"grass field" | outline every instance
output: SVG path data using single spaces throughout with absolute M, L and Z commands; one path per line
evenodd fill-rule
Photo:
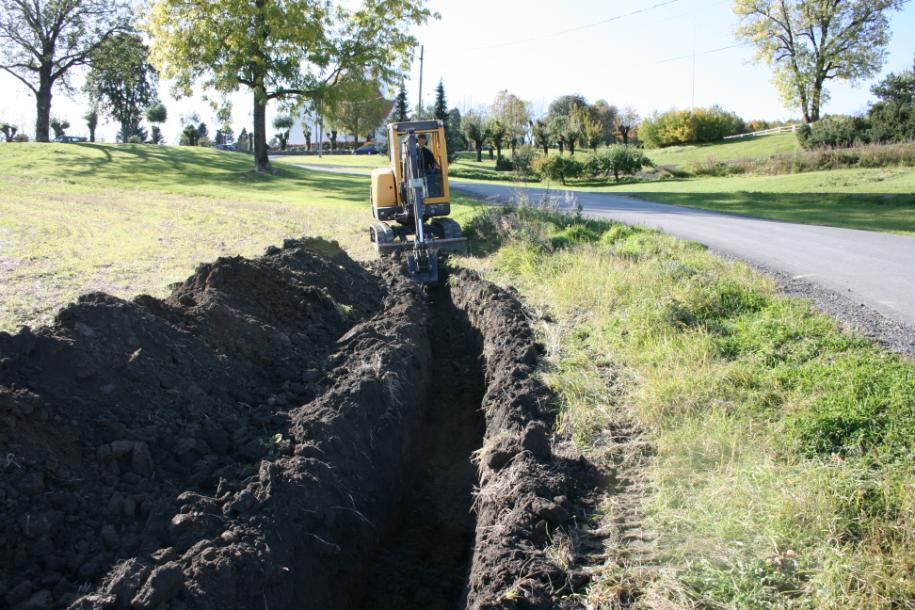
M 251 172 L 251 156 L 209 149 L 134 145 L 66 144 L 0 145 L 0 272 L 5 280 L 0 284 L 0 330 L 13 330 L 17 325 L 47 323 L 58 308 L 85 292 L 100 290 L 125 298 L 141 293 L 164 296 L 170 283 L 183 280 L 198 263 L 226 255 L 253 256 L 288 237 L 318 235 L 338 240 L 356 259 L 374 256 L 365 229 L 372 220 L 368 204 L 368 190 L 365 178 L 315 173 L 284 164 L 275 176 L 261 176 Z M 459 199 L 455 208 L 458 215 L 466 212 Z
M 659 532 L 660 574 L 647 580 L 634 565 L 608 560 L 587 595 L 592 607 L 613 608 L 621 590 L 640 592 L 635 608 L 910 608 L 915 597 L 915 477 L 915 364 L 841 331 L 834 322 L 800 301 L 779 297 L 773 284 L 744 265 L 710 256 L 701 246 L 651 231 L 524 210 L 514 214 L 461 201 L 456 214 L 477 240 L 478 258 L 463 260 L 495 281 L 512 284 L 543 319 L 538 331 L 547 351 L 544 379 L 556 391 L 560 431 L 598 463 L 614 460 L 609 444 L 620 419 L 635 423 L 653 449 L 643 455 L 645 480 L 640 506 L 645 527 Z M 357 258 L 373 256 L 364 232 L 369 219 L 366 177 L 319 174 L 286 165 L 274 176 L 254 175 L 249 156 L 201 149 L 143 145 L 0 145 L 0 317 L 0 330 L 48 320 L 56 309 L 86 290 L 104 290 L 125 298 L 140 292 L 164 295 L 168 283 L 186 278 L 197 263 L 232 254 L 254 255 L 285 237 L 307 234 L 335 238 Z M 612 522 L 616 505 L 610 495 L 594 518 Z
M 729 140 L 718 143 L 701 145 L 681 146 L 645 150 L 646 155 L 656 164 L 666 166 L 683 166 L 693 163 L 700 163 L 707 162 L 710 158 L 716 161 L 723 162 L 744 159 L 768 157 L 775 154 L 791 153 L 800 150 L 795 133 L 784 133 L 764 136 L 751 137 Z
M 382 154 L 368 155 L 335 154 L 333 155 L 281 155 L 273 157 L 274 162 L 293 164 L 338 166 L 369 169 L 384 166 L 388 164 L 388 160 L 387 156 Z

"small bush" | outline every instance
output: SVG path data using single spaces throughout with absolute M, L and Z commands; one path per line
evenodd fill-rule
M 502 157 L 497 159 L 495 166 L 496 171 L 514 171 L 514 165 L 512 161 L 506 158 Z
M 703 162 L 694 162 L 688 166 L 689 173 L 695 176 L 702 176 L 721 177 L 731 175 L 746 173 L 751 165 L 745 162 L 722 162 L 718 161 L 713 157 L 709 157 Z
M 537 173 L 545 179 L 554 180 L 559 180 L 564 186 L 567 179 L 580 177 L 584 170 L 583 164 L 576 160 L 556 155 L 539 157 L 534 164 L 534 168 Z
M 538 155 L 536 150 L 529 145 L 522 145 L 517 148 L 512 160 L 515 172 L 518 176 L 523 178 L 533 174 L 533 164 Z
M 649 148 L 654 148 L 682 144 L 690 144 L 716 141 L 728 136 L 745 131 L 745 123 L 739 116 L 715 106 L 710 108 L 698 108 L 691 111 L 671 111 L 646 118 L 639 126 L 639 139 Z
M 19 133 L 12 137 L 12 142 L 20 143 L 29 142 L 29 138 L 27 134 L 21 133 Z
M 824 118 L 810 126 L 806 125 L 801 127 L 797 133 L 798 140 L 802 147 L 808 150 L 826 147 L 849 147 L 867 143 L 869 139 L 868 132 L 869 125 L 865 119 L 861 117 L 839 115 Z
M 143 139 L 138 135 L 132 135 L 127 139 L 127 143 L 132 144 L 141 144 L 143 143 Z

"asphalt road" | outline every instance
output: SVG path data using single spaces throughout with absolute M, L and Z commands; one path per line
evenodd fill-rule
M 915 236 L 908 236 L 760 219 L 651 202 L 615 194 L 575 191 L 575 195 L 586 216 L 657 228 L 672 235 L 700 242 L 715 250 L 814 284 L 869 307 L 890 319 L 909 325 L 915 324 Z M 452 179 L 450 183 L 452 189 L 494 201 L 505 202 L 512 200 L 519 189 L 512 186 L 465 182 Z M 366 173 L 358 168 L 334 168 L 302 164 L 310 169 L 348 173 Z M 533 200 L 541 198 L 546 190 L 525 186 L 526 195 Z
M 910 325 L 915 323 L 915 236 L 909 236 L 760 219 L 656 203 L 619 195 L 576 191 L 575 195 L 586 216 L 657 228 L 673 235 L 700 242 L 715 250 L 813 283 L 870 307 L 887 317 Z M 452 189 L 496 201 L 508 201 L 517 190 L 510 186 L 452 181 Z M 526 188 L 528 198 L 537 199 L 543 196 L 544 189 Z

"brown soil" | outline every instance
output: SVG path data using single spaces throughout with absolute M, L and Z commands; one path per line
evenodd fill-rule
M 0 608 L 153 609 L 546 608 L 577 607 L 569 595 L 584 584 L 551 558 L 548 547 L 575 529 L 575 500 L 593 481 L 584 462 L 554 457 L 550 443 L 550 396 L 534 375 L 538 355 L 523 307 L 514 296 L 465 271 L 453 272 L 440 288 L 425 293 L 394 264 L 363 268 L 328 241 L 293 240 L 255 260 L 232 258 L 202 266 L 164 301 L 142 296 L 129 302 L 91 293 L 60 312 L 52 326 L 0 337 Z

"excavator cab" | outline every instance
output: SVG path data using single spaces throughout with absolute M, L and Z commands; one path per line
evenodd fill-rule
M 442 250 L 467 253 L 467 242 L 457 222 L 447 217 L 451 212 L 448 178 L 448 164 L 444 125 L 441 121 L 425 121 L 397 122 L 388 125 L 389 167 L 374 169 L 371 176 L 371 200 L 373 217 L 378 221 L 370 226 L 370 238 L 381 256 L 396 251 L 411 251 L 408 260 L 409 269 L 414 278 L 421 283 L 434 283 L 438 282 L 437 265 L 437 253 Z

